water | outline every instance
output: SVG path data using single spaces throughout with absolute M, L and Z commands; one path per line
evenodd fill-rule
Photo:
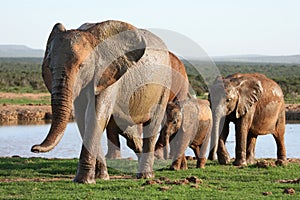
M 38 154 L 29 152 L 32 145 L 41 143 L 50 129 L 50 124 L 42 125 L 29 125 L 7 126 L 0 126 L 0 157 L 17 155 L 23 157 L 34 157 L 57 158 L 78 158 L 81 150 L 81 138 L 77 127 L 75 123 L 69 123 L 65 133 L 60 143 L 50 152 Z M 300 124 L 287 124 L 286 127 L 285 141 L 287 152 L 287 158 L 300 158 L 300 149 L 299 145 L 300 139 Z M 258 136 L 256 148 L 256 158 L 276 158 L 276 144 L 272 135 L 266 135 L 264 136 Z M 226 145 L 231 157 L 234 157 L 235 137 L 233 124 L 231 124 L 230 132 L 227 144 Z M 131 157 L 137 159 L 133 151 L 127 147 L 125 139 L 121 137 L 121 150 L 123 158 Z M 107 151 L 106 133 L 104 133 L 101 142 L 105 154 Z M 187 155 L 193 155 L 192 151 L 189 148 L 186 152 Z

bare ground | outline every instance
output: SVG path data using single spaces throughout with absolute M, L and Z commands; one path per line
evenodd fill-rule
M 0 99 L 2 98 L 9 99 L 26 98 L 34 100 L 38 100 L 44 97 L 50 97 L 50 93 L 36 93 L 38 94 L 30 93 L 0 93 Z
M 0 122 L 18 123 L 18 121 L 31 121 L 46 120 L 51 119 L 52 115 L 51 114 L 51 105 L 16 105 L 4 104 L 0 104 Z M 35 100 L 39 100 L 50 96 L 50 93 L 40 93 L 36 94 L 30 93 L 20 93 L 22 94 L 14 93 L 0 93 L 0 98 L 11 99 L 25 98 Z M 300 104 L 286 104 L 286 116 L 287 120 L 300 120 Z

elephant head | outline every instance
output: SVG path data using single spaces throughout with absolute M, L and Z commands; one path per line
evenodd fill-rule
M 263 90 L 262 86 L 260 81 L 254 77 L 246 77 L 239 74 L 234 74 L 224 78 L 221 77 L 217 78 L 210 91 L 210 100 L 213 116 L 213 127 L 211 137 L 212 137 L 211 144 L 211 149 L 212 147 L 216 148 L 218 136 L 220 135 L 225 121 L 225 117 L 227 116 L 231 118 L 237 119 L 245 115 L 254 104 L 258 101 L 262 94 Z M 214 156 L 211 151 L 210 158 L 211 160 Z M 216 149 L 213 151 L 216 152 Z
M 64 26 L 59 23 L 54 26 L 48 39 L 42 67 L 42 75 L 46 86 L 51 94 L 51 103 L 53 116 L 50 130 L 45 140 L 39 145 L 34 145 L 31 150 L 33 152 L 46 152 L 51 150 L 58 144 L 64 133 L 72 108 L 74 100 L 79 96 L 81 91 L 89 85 L 92 85 L 94 94 L 100 93 L 103 90 L 118 80 L 132 65 L 135 62 L 141 58 L 145 49 L 145 44 L 143 39 L 139 34 L 136 28 L 129 24 L 117 21 L 108 21 L 92 25 L 75 30 L 66 30 Z
M 180 105 L 176 102 L 168 102 L 166 110 L 166 122 L 165 122 L 160 134 L 163 139 L 162 142 L 163 142 L 162 146 L 165 146 L 164 153 L 164 158 L 167 159 L 169 154 L 169 147 L 170 137 L 177 132 L 180 128 L 182 124 L 182 115 Z

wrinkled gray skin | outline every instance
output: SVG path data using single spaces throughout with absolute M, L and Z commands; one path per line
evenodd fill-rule
M 187 164 L 185 156 L 185 151 L 188 146 L 193 149 L 197 160 L 197 168 L 204 168 L 206 161 L 206 153 L 210 137 L 211 130 L 212 124 L 212 114 L 209 106 L 209 102 L 192 98 L 187 100 L 174 103 L 175 102 L 169 102 L 167 106 L 167 110 L 166 112 L 167 118 L 165 123 L 161 131 L 160 136 L 164 139 L 160 141 L 162 141 L 164 147 L 166 145 L 164 155 L 167 159 L 169 151 L 168 153 L 169 140 L 171 145 L 171 146 L 172 164 L 170 168 L 174 170 L 187 169 Z
M 132 127 L 128 127 L 126 130 L 122 131 L 118 125 L 112 118 L 109 122 L 107 127 L 108 151 L 105 157 L 111 159 L 116 159 L 121 158 L 120 146 L 119 135 L 121 135 L 127 139 L 127 144 L 136 154 L 139 159 L 140 156 L 142 143 L 141 139 L 142 131 L 142 125 L 137 125 Z M 188 94 L 189 86 L 188 77 L 186 73 L 185 66 L 176 55 L 171 52 L 169 52 L 171 68 L 172 68 L 172 80 L 168 102 L 178 101 L 176 100 L 181 101 L 186 99 Z M 159 158 L 163 158 L 163 150 L 164 146 L 162 141 L 160 140 L 164 139 L 160 135 L 156 144 L 155 149 L 155 156 Z
M 212 107 L 214 125 L 213 126 L 211 143 L 212 149 L 209 155 L 209 159 L 215 159 L 215 154 L 217 151 L 218 159 L 220 164 L 228 164 L 231 160 L 226 148 L 225 143 L 229 133 L 229 122 L 235 123 L 236 146 L 235 153 L 236 157 L 233 164 L 237 166 L 241 166 L 254 163 L 255 149 L 256 140 L 258 135 L 273 134 L 277 145 L 277 164 L 284 164 L 286 160 L 286 151 L 284 142 L 285 124 L 285 109 L 283 93 L 279 85 L 272 80 L 261 74 L 233 74 L 223 79 L 219 78 L 212 87 L 210 93 L 210 99 Z
M 53 116 L 50 130 L 46 138 L 41 144 L 32 146 L 31 152 L 48 152 L 58 144 L 64 133 L 72 107 L 73 102 L 76 120 L 83 142 L 75 182 L 86 183 L 95 183 L 95 178 L 109 179 L 105 160 L 100 143 L 101 136 L 112 114 L 119 126 L 126 127 L 136 124 L 144 124 L 143 131 L 144 135 L 142 149 L 143 153 L 139 161 L 138 178 L 148 178 L 153 177 L 154 150 L 156 134 L 162 121 L 169 95 L 171 74 L 168 50 L 160 39 L 148 31 L 138 29 L 131 25 L 120 21 L 106 21 L 101 23 L 84 25 L 76 30 L 66 30 L 62 24 L 55 24 L 49 37 L 42 67 L 44 81 L 51 95 L 51 101 Z

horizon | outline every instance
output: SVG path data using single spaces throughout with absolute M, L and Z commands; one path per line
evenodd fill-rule
M 214 0 L 209 2 L 203 0 L 184 2 L 177 0 L 161 2 L 157 0 L 140 2 L 129 0 L 125 2 L 120 2 L 112 0 L 107 2 L 92 0 L 83 2 L 76 0 L 69 0 L 63 1 L 53 0 L 50 5 L 44 2 L 32 0 L 22 1 L 13 0 L 9 1 L 1 2 L 0 25 L 2 28 L 0 40 L 0 44 L 8 44 L 25 45 L 34 49 L 44 49 L 49 35 L 54 24 L 60 22 L 64 24 L 67 29 L 74 29 L 86 22 L 97 22 L 111 19 L 125 21 L 139 28 L 152 29 L 170 30 L 183 35 L 195 42 L 211 57 L 220 56 L 245 55 L 250 55 L 254 54 L 275 56 L 296 55 L 300 54 L 300 26 L 298 22 L 300 18 L 300 13 L 297 11 L 300 6 L 300 2 L 296 0 L 289 0 L 285 1 L 273 0 L 243 2 L 236 0 L 229 0 L 225 2 Z
M 280 55 L 260 54 L 236 54 L 222 55 L 218 55 L 208 56 L 211 57 L 215 58 L 230 57 L 238 57 L 243 58 L 243 57 L 247 58 L 256 57 L 283 57 L 296 56 L 300 56 L 300 53 L 296 54 L 292 54 Z M 25 47 L 30 49 L 31 50 L 45 51 L 45 49 L 39 49 L 33 48 L 25 44 L 0 44 L 0 48 L 1 46 L 14 47 L 12 46 L 21 47 Z M 193 57 L 187 57 L 187 59 L 193 59 Z M 40 56 L 43 57 L 43 56 L 44 55 Z

